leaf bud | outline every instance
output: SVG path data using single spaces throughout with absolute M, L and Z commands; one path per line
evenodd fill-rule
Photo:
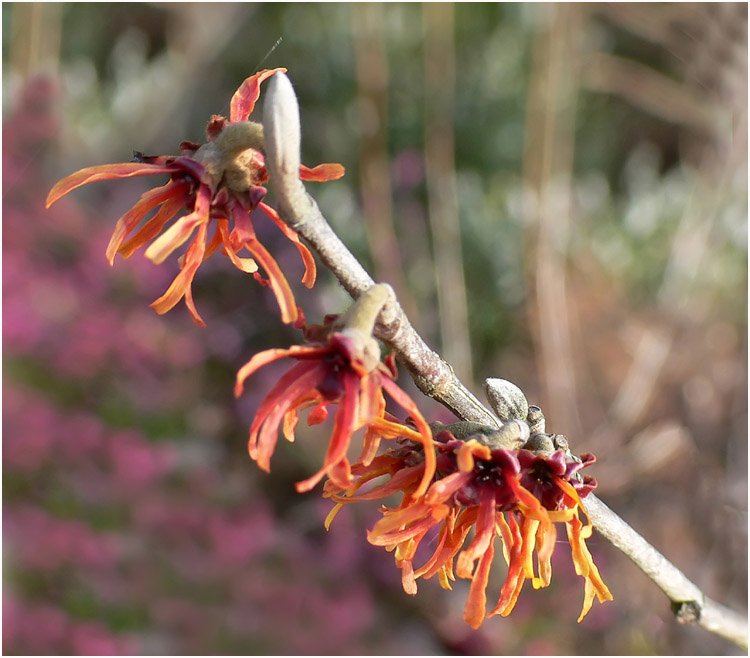
M 526 398 L 521 389 L 512 383 L 506 380 L 497 378 L 489 378 L 485 380 L 485 389 L 488 400 L 494 411 L 500 420 L 504 423 L 514 419 L 526 421 L 529 411 L 529 406 Z

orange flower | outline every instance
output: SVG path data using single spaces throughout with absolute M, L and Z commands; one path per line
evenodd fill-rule
M 144 156 L 137 152 L 132 162 L 87 167 L 61 180 L 51 190 L 47 199 L 47 207 L 72 190 L 94 181 L 169 173 L 169 183 L 143 194 L 140 200 L 118 220 L 105 254 L 112 265 L 117 252 L 127 258 L 146 243 L 151 242 L 144 255 L 157 265 L 186 242 L 193 238 L 180 260 L 180 271 L 166 292 L 151 305 L 160 314 L 166 313 L 183 298 L 195 322 L 205 326 L 193 303 L 191 285 L 196 271 L 203 261 L 220 248 L 240 270 L 252 274 L 264 285 L 269 285 L 276 296 L 284 323 L 294 322 L 299 315 L 290 286 L 275 260 L 256 238 L 250 213 L 259 207 L 298 248 L 306 268 L 302 281 L 309 288 L 315 283 L 316 271 L 314 259 L 297 234 L 285 224 L 274 210 L 262 201 L 267 191 L 262 185 L 268 180 L 263 153 L 262 125 L 247 120 L 260 96 L 260 83 L 284 68 L 259 71 L 244 81 L 231 99 L 229 120 L 220 116 L 213 116 L 207 127 L 208 142 L 202 145 L 190 142 L 180 143 L 179 156 Z M 301 180 L 324 181 L 339 179 L 345 172 L 339 164 L 324 164 L 313 168 L 300 167 Z M 155 213 L 131 238 L 127 239 L 146 215 L 158 208 Z M 165 226 L 182 211 L 188 211 L 165 230 Z M 209 241 L 209 226 L 215 220 L 213 235 Z M 245 248 L 252 258 L 238 256 Z M 268 278 L 264 279 L 257 270 L 260 265 Z
M 249 454 L 263 470 L 270 472 L 270 459 L 275 449 L 280 425 L 286 439 L 293 442 L 300 411 L 310 409 L 308 425 L 321 423 L 327 418 L 330 406 L 337 405 L 333 430 L 322 468 L 309 478 L 296 484 L 299 492 L 311 490 L 326 474 L 339 488 L 347 488 L 353 483 L 350 464 L 346 455 L 353 433 L 366 427 L 360 463 L 369 465 L 373 460 L 382 438 L 407 437 L 425 447 L 427 457 L 421 464 L 421 482 L 414 486 L 415 496 L 424 493 L 434 473 L 435 459 L 430 429 L 413 401 L 396 383 L 395 359 L 391 354 L 384 363 L 374 359 L 366 344 L 373 339 L 352 328 L 331 332 L 325 338 L 317 327 L 307 333 L 319 338 L 316 344 L 264 351 L 254 356 L 237 374 L 235 396 L 242 395 L 244 381 L 261 367 L 284 357 L 298 361 L 277 383 L 260 405 L 250 429 Z M 384 391 L 410 416 L 416 429 L 403 425 L 386 413 Z
M 475 438 L 460 441 L 444 430 L 434 437 L 437 454 L 435 478 L 423 496 L 416 489 L 424 474 L 421 447 L 406 441 L 365 465 L 356 463 L 351 470 L 358 480 L 344 492 L 335 482 L 326 482 L 324 495 L 337 503 L 326 521 L 327 528 L 342 505 L 354 501 L 381 499 L 402 491 L 405 497 L 397 508 L 382 508 L 384 516 L 367 535 L 370 543 L 395 551 L 396 565 L 402 569 L 402 585 L 408 594 L 417 594 L 416 578 L 438 576 L 442 588 L 449 589 L 456 577 L 472 579 L 463 619 L 477 629 L 487 617 L 497 614 L 507 616 L 513 609 L 525 581 L 530 578 L 535 589 L 548 586 L 551 579 L 551 559 L 556 539 L 555 523 L 565 523 L 576 572 L 585 578 L 584 605 L 578 621 L 582 620 L 597 596 L 601 603 L 613 597 L 602 581 L 584 542 L 591 534 L 592 525 L 583 526 L 578 514 L 579 509 L 586 513 L 580 500 L 596 486 L 594 478 L 577 476 L 576 472 L 594 461 L 593 455 L 584 455 L 580 462 L 566 463 L 564 451 L 536 455 L 527 450 L 492 449 Z M 486 590 L 494 557 L 496 536 L 500 536 L 508 573 L 497 604 L 490 612 L 486 614 Z M 432 528 L 439 528 L 436 546 L 431 556 L 417 569 L 413 564 L 421 541 Z M 364 493 L 356 493 L 366 483 L 385 475 L 391 477 L 388 481 Z M 464 547 L 472 527 L 475 531 L 473 539 Z M 534 569 L 534 551 L 537 555 L 538 571 Z

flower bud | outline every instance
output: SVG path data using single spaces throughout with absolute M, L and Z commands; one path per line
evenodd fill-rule
M 500 420 L 505 423 L 513 419 L 526 421 L 529 411 L 529 406 L 525 396 L 521 390 L 517 386 L 506 380 L 495 378 L 489 378 L 485 380 L 485 389 L 488 400 L 494 411 Z
M 519 449 L 526 443 L 530 436 L 528 424 L 524 420 L 512 419 L 504 423 L 501 428 L 493 432 L 483 441 L 493 449 L 504 448 L 515 450 Z
M 528 412 L 527 421 L 529 425 L 531 434 L 542 433 L 545 431 L 545 418 L 541 408 L 535 405 L 530 405 Z

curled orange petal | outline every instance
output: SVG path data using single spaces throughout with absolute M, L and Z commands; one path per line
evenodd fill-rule
M 205 226 L 209 220 L 209 216 L 211 197 L 210 189 L 205 185 L 201 185 L 196 196 L 195 205 L 193 212 L 179 219 L 166 231 L 149 246 L 145 253 L 146 258 L 157 264 L 161 263 L 176 249 L 189 239 L 194 230 L 199 226 Z
M 464 610 L 463 619 L 475 630 L 479 628 L 483 622 L 486 615 L 486 590 L 488 583 L 491 566 L 494 558 L 494 543 L 491 541 L 488 547 L 481 557 L 476 572 L 473 576 L 466 605 Z
M 256 354 L 239 370 L 236 376 L 236 380 L 234 392 L 237 398 L 242 394 L 244 382 L 248 377 L 262 367 L 286 356 L 299 356 L 306 355 L 323 354 L 325 350 L 319 347 L 313 346 L 300 346 L 296 345 L 286 349 L 278 348 L 269 349 Z
M 311 168 L 304 165 L 300 165 L 300 179 L 305 181 L 316 182 L 325 182 L 339 179 L 345 175 L 345 169 L 341 164 L 335 163 L 324 163 Z
M 436 458 L 434 444 L 432 438 L 432 433 L 424 418 L 414 402 L 407 393 L 398 387 L 396 383 L 387 377 L 382 377 L 382 383 L 383 387 L 396 403 L 404 409 L 412 418 L 420 434 L 420 440 L 424 446 L 425 470 L 421 483 L 413 495 L 420 496 L 425 493 L 434 476 L 436 468 Z
M 186 297 L 186 303 L 194 321 L 201 326 L 205 326 L 192 301 L 192 296 L 190 289 L 195 272 L 202 261 L 206 243 L 207 231 L 207 224 L 203 223 L 200 227 L 198 233 L 188 249 L 181 271 L 164 294 L 150 305 L 160 314 L 164 314 L 176 305 L 182 297 Z
M 89 183 L 104 180 L 115 179 L 164 173 L 172 173 L 176 171 L 175 166 L 169 166 L 136 162 L 128 162 L 93 166 L 82 169 L 58 181 L 49 192 L 46 201 L 47 209 L 56 201 L 76 188 Z
M 298 234 L 281 219 L 276 211 L 265 203 L 261 202 L 259 206 L 272 220 L 280 228 L 287 238 L 291 240 L 297 248 L 302 258 L 305 268 L 305 272 L 302 279 L 302 283 L 308 288 L 312 288 L 315 282 L 317 273 L 315 261 L 309 249 L 301 242 Z
M 256 103 L 260 95 L 260 84 L 265 80 L 277 72 L 286 72 L 287 68 L 277 68 L 275 69 L 266 69 L 258 72 L 244 80 L 231 99 L 230 108 L 230 119 L 231 123 L 246 121 L 254 109 Z
M 158 235 L 169 220 L 171 220 L 184 205 L 184 200 L 181 198 L 169 198 L 162 205 L 154 216 L 144 224 L 144 226 L 133 236 L 117 248 L 117 253 L 119 253 L 125 258 L 129 258 L 135 251 Z M 114 259 L 114 253 L 110 262 L 111 264 Z
M 176 194 L 180 195 L 180 186 L 170 182 L 165 185 L 149 191 L 143 194 L 138 202 L 118 219 L 112 236 L 105 252 L 110 265 L 113 264 L 115 256 L 124 240 L 132 231 L 146 214 L 159 205 L 170 201 Z M 174 207 L 174 203 L 168 206 L 167 213 Z M 178 209 L 182 204 L 183 199 L 179 198 Z M 170 215 L 176 214 L 176 209 Z

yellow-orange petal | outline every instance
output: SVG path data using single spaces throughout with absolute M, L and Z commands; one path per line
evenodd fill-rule
M 337 503 L 332 509 L 327 516 L 324 522 L 324 526 L 327 531 L 330 530 L 330 527 L 335 517 L 343 506 L 343 503 Z
M 172 173 L 177 170 L 172 166 L 133 162 L 92 166 L 82 169 L 58 181 L 49 192 L 46 201 L 47 208 L 62 197 L 80 186 L 97 181 L 167 173 Z
M 421 503 L 397 511 L 384 517 L 376 522 L 371 531 L 368 531 L 368 541 L 375 545 L 386 545 L 393 542 L 391 535 L 404 529 L 416 523 L 432 514 L 431 506 Z
M 408 594 L 413 596 L 417 594 L 417 586 L 413 566 L 411 560 L 404 560 L 402 563 L 402 584 L 404 591 Z
M 604 602 L 609 600 L 613 600 L 613 596 L 603 581 L 582 536 L 581 531 L 584 525 L 576 515 L 571 521 L 566 524 L 566 528 L 576 573 L 582 576 L 586 579 L 586 583 L 590 583 L 600 602 Z M 585 608 L 584 614 L 589 610 Z
M 491 452 L 489 447 L 481 444 L 473 438 L 463 443 L 459 450 L 457 456 L 457 465 L 460 471 L 466 473 L 471 473 L 475 465 L 475 457 L 484 460 L 491 460 Z
M 420 496 L 426 492 L 434 476 L 436 468 L 436 458 L 434 444 L 431 430 L 414 402 L 407 393 L 400 388 L 396 383 L 384 375 L 382 381 L 382 386 L 395 402 L 405 410 L 412 418 L 420 434 L 420 440 L 424 447 L 425 463 L 425 471 L 421 483 L 413 495 Z
M 185 290 L 184 299 L 187 308 L 194 322 L 200 326 L 205 327 L 207 326 L 197 311 L 194 302 L 192 294 L 192 290 L 190 285 L 188 285 Z
M 536 537 L 536 546 L 539 575 L 539 581 L 540 587 L 548 587 L 551 582 L 552 569 L 551 564 L 551 559 L 555 546 L 557 532 L 553 523 L 546 527 L 543 523 L 538 525 Z
M 494 543 L 491 541 L 488 547 L 481 557 L 476 572 L 473 576 L 466 605 L 463 614 L 463 619 L 475 630 L 479 628 L 485 619 L 486 613 L 486 590 L 488 583 L 491 566 L 494 558 Z
M 509 615 L 515 606 L 526 578 L 523 560 L 523 550 L 524 550 L 522 533 L 514 514 L 511 511 L 508 515 L 508 524 L 502 519 L 503 523 L 498 523 L 502 531 L 501 536 L 504 546 L 503 550 L 508 566 L 508 571 L 505 582 L 502 588 L 498 602 L 494 609 L 487 614 L 491 617 L 499 613 L 502 617 Z M 500 513 L 496 517 L 496 522 L 499 522 Z
M 431 485 L 425 497 L 425 501 L 429 504 L 437 504 L 446 502 L 451 496 L 472 480 L 472 474 L 458 471 L 444 477 L 438 480 Z
M 584 600 L 581 612 L 577 621 L 579 623 L 584 619 L 592 607 L 595 596 L 595 590 L 590 580 L 586 578 L 584 585 Z

